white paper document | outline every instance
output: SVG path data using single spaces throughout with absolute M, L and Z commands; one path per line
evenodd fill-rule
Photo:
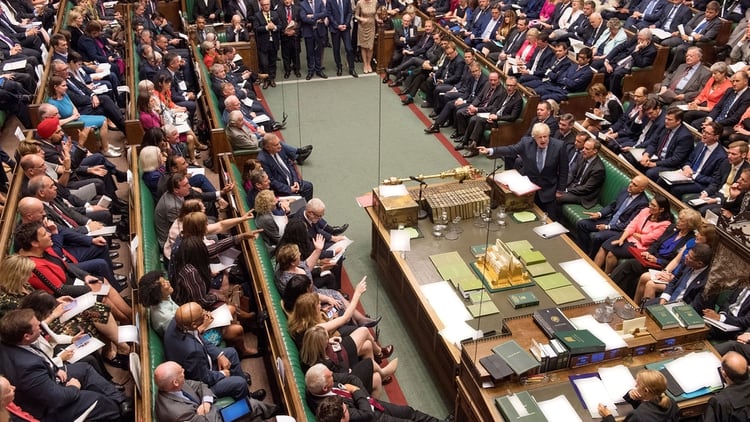
M 704 321 L 708 324 L 713 326 L 725 332 L 731 332 L 740 331 L 741 327 L 736 326 L 729 324 L 721 322 L 720 321 L 704 317 Z
M 440 281 L 421 285 L 421 292 L 426 298 L 441 321 L 446 327 L 457 321 L 467 321 L 473 319 L 461 298 L 457 295 L 456 291 L 451 283 L 447 281 Z
M 232 316 L 227 305 L 224 304 L 210 312 L 213 317 L 213 321 L 208 327 L 208 329 L 221 327 L 230 325 L 232 322 Z
M 565 395 L 556 396 L 558 397 L 543 401 L 537 401 L 537 404 L 546 418 L 550 422 L 581 422 L 582 420 L 573 407 Z
M 743 61 L 740 61 L 728 66 L 732 71 L 734 73 L 736 73 L 740 71 L 746 67 L 747 65 L 747 63 Z
M 598 412 L 598 405 L 601 403 L 607 407 L 615 418 L 618 416 L 617 409 L 614 401 L 610 398 L 606 388 L 601 380 L 597 377 L 589 377 L 587 378 L 581 378 L 573 380 L 573 382 L 577 388 L 584 403 L 592 418 L 597 419 L 601 418 Z
M 3 71 L 10 71 L 24 69 L 26 65 L 26 59 L 22 59 L 24 60 L 19 60 L 8 62 L 6 62 L 3 66 Z
M 408 191 L 405 185 L 401 184 L 396 185 L 379 185 L 379 192 L 382 197 L 395 197 L 409 195 Z
M 139 335 L 138 328 L 134 325 L 123 325 L 118 327 L 118 343 L 128 343 L 130 342 L 139 343 Z
M 627 347 L 627 344 L 623 338 L 607 323 L 600 323 L 591 315 L 586 315 L 569 319 L 578 330 L 587 330 L 598 339 L 604 343 L 606 351 Z
M 79 296 L 71 302 L 64 307 L 65 311 L 61 317 L 59 318 L 61 323 L 66 322 L 77 315 L 95 305 L 96 301 L 96 295 L 92 292 L 90 292 Z
M 660 28 L 651 28 L 652 35 L 661 40 L 671 37 L 671 33 Z
M 521 175 L 517 170 L 508 170 L 495 174 L 494 180 L 506 186 L 515 194 L 520 196 L 534 192 L 542 188 L 530 181 L 530 179 L 526 176 Z
M 230 265 L 230 266 L 234 264 L 241 253 L 241 251 L 234 247 L 233 247 L 224 251 L 218 255 L 219 260 L 222 264 L 226 265 Z
M 623 396 L 631 389 L 635 387 L 635 380 L 629 369 L 623 365 L 619 365 L 612 367 L 602 367 L 598 369 L 598 373 L 611 399 L 616 403 L 620 403 L 624 402 Z
M 683 171 L 680 169 L 670 171 L 664 171 L 659 173 L 660 178 L 664 180 L 667 184 L 672 185 L 679 184 L 692 183 L 693 179 L 684 175 Z
M 640 161 L 642 156 L 645 151 L 645 148 L 630 148 L 628 152 L 630 153 L 633 158 L 637 161 Z
M 545 239 L 555 237 L 561 234 L 568 233 L 569 231 L 567 228 L 558 222 L 551 222 L 553 223 L 546 224 L 532 228 L 536 234 Z
M 270 117 L 268 115 L 264 114 L 255 115 L 257 116 L 252 119 L 256 124 L 259 124 L 270 121 Z
M 235 265 L 233 262 L 228 265 L 221 263 L 212 263 L 210 264 L 209 265 L 210 269 L 213 274 L 217 274 Z
M 597 301 L 601 301 L 609 297 L 619 297 L 620 295 L 604 277 L 604 276 L 586 261 L 583 259 L 574 260 L 560 263 L 561 268 L 566 272 L 571 279 L 577 283 L 592 300 Z
M 345 236 L 343 237 L 345 238 L 335 243 L 326 249 L 329 251 L 334 252 L 335 255 L 331 258 L 331 262 L 334 263 L 338 262 L 338 261 L 345 252 L 346 250 L 354 241 Z M 336 249 L 341 249 L 340 252 L 336 253 Z
M 74 343 L 65 348 L 65 350 L 69 350 L 73 352 L 73 356 L 67 361 L 71 363 L 76 363 L 81 359 L 100 349 L 104 346 L 104 343 L 95 337 L 90 337 L 88 341 L 82 345 L 78 347 Z
M 101 228 L 101 229 L 88 232 L 88 236 L 96 237 L 99 236 L 105 236 L 114 234 L 116 231 L 116 226 L 105 226 Z
M 696 352 L 681 357 L 665 364 L 665 367 L 684 391 L 688 393 L 707 387 L 712 388 L 722 388 L 722 381 L 717 369 L 721 366 L 720 359 L 710 352 Z

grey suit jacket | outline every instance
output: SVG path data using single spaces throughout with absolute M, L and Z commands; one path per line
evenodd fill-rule
M 178 197 L 170 192 L 166 192 L 161 197 L 155 208 L 154 217 L 154 223 L 160 247 L 162 248 L 168 237 L 170 227 L 179 214 L 179 212 L 184 202 L 184 199 Z
M 711 71 L 704 65 L 700 65 L 700 67 L 695 71 L 690 79 L 683 89 L 676 89 L 673 91 L 677 94 L 684 94 L 685 96 L 683 102 L 689 102 L 696 98 L 707 82 L 711 75 Z M 680 78 L 687 66 L 684 62 L 671 74 L 667 75 L 661 85 L 668 88 L 672 83 L 674 78 Z
M 156 413 L 159 421 L 165 421 L 214 422 L 223 422 L 219 411 L 215 406 L 211 406 L 209 413 L 205 415 L 199 415 L 196 413 L 198 404 L 188 400 L 167 392 L 159 391 L 156 401 Z M 187 380 L 186 379 L 182 389 L 195 398 L 200 401 L 206 396 L 215 396 L 207 385 L 199 381 Z
M 242 129 L 227 125 L 225 129 L 226 135 L 228 140 L 231 145 L 233 150 L 242 149 L 258 149 L 258 140 Z

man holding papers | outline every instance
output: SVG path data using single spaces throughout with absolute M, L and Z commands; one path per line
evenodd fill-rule
M 722 339 L 726 340 L 735 339 L 740 332 L 750 328 L 750 295 L 750 280 L 746 278 L 741 278 L 737 283 L 732 294 L 725 302 L 721 304 L 719 312 L 714 311 L 716 296 L 706 300 L 703 312 L 704 320 L 712 325 L 709 338 L 718 340 Z M 710 322 L 715 321 L 725 324 L 724 328 L 718 328 Z
M 708 405 L 703 418 L 704 422 L 738 421 L 750 419 L 750 386 L 748 383 L 748 366 L 746 358 L 740 354 L 735 352 L 729 352 L 724 355 L 721 363 L 720 374 L 727 385 L 723 390 L 717 393 L 709 400 Z
M 478 153 L 486 155 L 490 158 L 505 157 L 513 158 L 519 156 L 523 163 L 523 172 L 532 182 L 542 188 L 535 193 L 535 202 L 552 220 L 556 220 L 558 214 L 555 194 L 564 192 L 568 174 L 568 164 L 567 153 L 562 141 L 550 137 L 550 129 L 546 124 L 538 123 L 532 127 L 532 137 L 524 137 L 517 143 L 513 145 L 494 148 L 478 147 Z
M 720 163 L 712 178 L 712 183 L 707 186 L 699 195 L 689 195 L 684 198 L 691 206 L 695 207 L 704 215 L 709 209 L 718 214 L 720 211 L 723 203 L 729 198 L 732 185 L 738 180 L 744 169 L 750 168 L 750 164 L 745 159 L 749 149 L 748 144 L 744 141 L 737 141 L 730 144 L 726 152 L 727 159 Z

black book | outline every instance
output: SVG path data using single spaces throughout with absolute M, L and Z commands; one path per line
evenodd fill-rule
M 479 361 L 489 373 L 495 383 L 513 374 L 514 373 L 510 366 L 506 363 L 504 359 L 495 353 L 482 358 Z
M 548 308 L 535 311 L 533 314 L 533 319 L 549 339 L 555 338 L 555 333 L 559 331 L 571 331 L 576 329 L 558 308 Z

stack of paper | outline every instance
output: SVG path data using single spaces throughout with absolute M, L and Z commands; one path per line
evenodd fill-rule
M 602 417 L 598 414 L 598 406 L 601 402 L 608 408 L 613 416 L 617 417 L 618 415 L 616 406 L 613 400 L 610 398 L 607 390 L 601 379 L 595 376 L 591 377 L 574 379 L 573 383 L 577 390 L 582 401 L 589 412 L 592 418 L 598 419 Z
M 722 387 L 722 381 L 717 369 L 721 366 L 721 362 L 712 352 L 701 352 L 691 353 L 679 358 L 665 364 L 665 367 L 678 383 L 685 393 L 693 392 L 705 387 L 712 389 L 717 389 Z
M 534 192 L 542 188 L 530 181 L 530 179 L 526 176 L 521 175 L 517 170 L 508 170 L 503 172 L 499 173 L 494 176 L 494 180 L 506 186 L 515 194 L 521 196 Z
M 550 422 L 581 422 L 582 420 L 573 407 L 565 395 L 560 395 L 552 399 L 537 402 L 537 404 L 546 418 Z
M 609 297 L 619 297 L 620 295 L 610 283 L 593 267 L 583 259 L 579 259 L 571 261 L 564 262 L 560 264 L 563 269 L 593 301 L 601 301 Z
M 578 330 L 588 330 L 596 337 L 605 344 L 605 349 L 606 351 L 627 347 L 627 343 L 624 340 L 609 324 L 597 322 L 592 315 L 585 315 L 580 317 L 570 318 L 570 320 Z
M 441 281 L 420 285 L 422 294 L 424 295 L 443 324 L 447 326 L 454 321 L 467 321 L 472 319 L 471 315 L 467 310 L 463 301 L 459 298 L 451 285 L 446 281 Z
M 623 365 L 618 365 L 614 367 L 602 367 L 598 369 L 598 373 L 611 399 L 616 403 L 620 403 L 624 402 L 624 395 L 635 386 L 635 380 L 629 369 Z

